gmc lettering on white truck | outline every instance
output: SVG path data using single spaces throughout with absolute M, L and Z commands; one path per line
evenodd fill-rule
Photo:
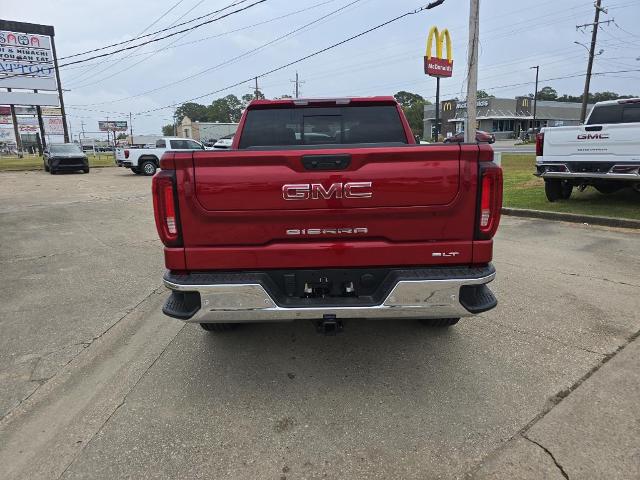
M 610 194 L 626 187 L 631 187 L 640 192 L 640 98 L 599 102 L 594 106 L 584 125 L 577 126 L 544 128 L 536 140 L 536 175 L 544 179 L 546 197 L 551 202 L 569 198 L 574 187 L 584 190 L 587 186 L 592 186 L 603 194 Z

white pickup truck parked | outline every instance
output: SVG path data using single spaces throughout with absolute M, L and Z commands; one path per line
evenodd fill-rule
M 117 148 L 115 154 L 116 166 L 129 168 L 135 173 L 150 176 L 154 175 L 159 167 L 159 163 L 161 156 L 167 151 L 174 150 L 187 150 L 191 151 L 198 150 L 205 150 L 204 145 L 192 139 L 176 137 L 162 137 L 156 141 L 155 148 Z
M 588 186 L 592 186 L 603 194 L 609 194 L 626 187 L 631 187 L 640 193 L 640 98 L 598 102 L 591 111 L 583 126 L 543 128 L 536 138 L 536 175 L 544 179 L 547 199 L 551 202 L 570 198 L 574 186 L 583 190 Z

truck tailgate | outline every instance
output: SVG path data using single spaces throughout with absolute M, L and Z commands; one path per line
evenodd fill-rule
M 179 205 L 186 264 L 188 270 L 238 268 L 275 268 L 285 259 L 293 267 L 357 265 L 410 265 L 471 262 L 475 222 L 479 147 L 475 145 L 451 146 L 409 146 L 405 147 L 345 148 L 278 150 L 253 150 L 218 152 L 197 152 L 176 160 L 178 183 L 181 187 Z M 341 165 L 323 171 L 327 162 L 337 161 Z M 405 244 L 403 249 L 392 248 L 399 243 Z
M 545 129 L 544 161 L 637 161 L 640 157 L 638 151 L 637 124 L 623 124 L 583 125 L 572 127 L 555 127 Z

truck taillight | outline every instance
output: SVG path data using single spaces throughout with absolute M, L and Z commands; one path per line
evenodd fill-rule
M 128 159 L 130 154 L 129 150 L 125 149 L 124 151 L 124 155 L 125 159 Z
M 479 172 L 479 199 L 476 234 L 476 238 L 480 240 L 487 240 L 492 238 L 496 233 L 500 220 L 502 204 L 502 193 L 503 185 L 502 170 L 499 166 L 492 162 L 481 162 Z
M 161 240 L 166 246 L 173 247 L 181 246 L 182 243 L 178 213 L 175 180 L 175 172 L 170 170 L 162 170 L 153 177 L 152 182 L 153 201 L 156 227 Z
M 542 156 L 543 154 L 544 140 L 544 134 L 543 132 L 536 134 L 536 156 Z

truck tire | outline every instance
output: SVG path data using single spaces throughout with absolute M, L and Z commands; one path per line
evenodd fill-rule
M 200 323 L 201 328 L 209 332 L 223 332 L 235 330 L 239 324 L 231 323 Z
M 420 320 L 423 325 L 430 327 L 446 328 L 454 325 L 458 323 L 460 319 L 458 318 L 445 318 L 441 319 L 424 319 Z
M 570 198 L 573 188 L 571 184 L 565 180 L 549 180 L 545 179 L 545 193 L 547 198 L 549 202 L 554 202 L 560 200 L 566 200 Z
M 153 176 L 156 172 L 157 168 L 156 163 L 152 160 L 146 160 L 142 161 L 139 168 L 142 174 L 146 176 Z
M 88 174 L 90 172 L 90 168 L 88 167 L 86 169 L 85 167 L 82 171 L 84 172 L 82 173 Z

